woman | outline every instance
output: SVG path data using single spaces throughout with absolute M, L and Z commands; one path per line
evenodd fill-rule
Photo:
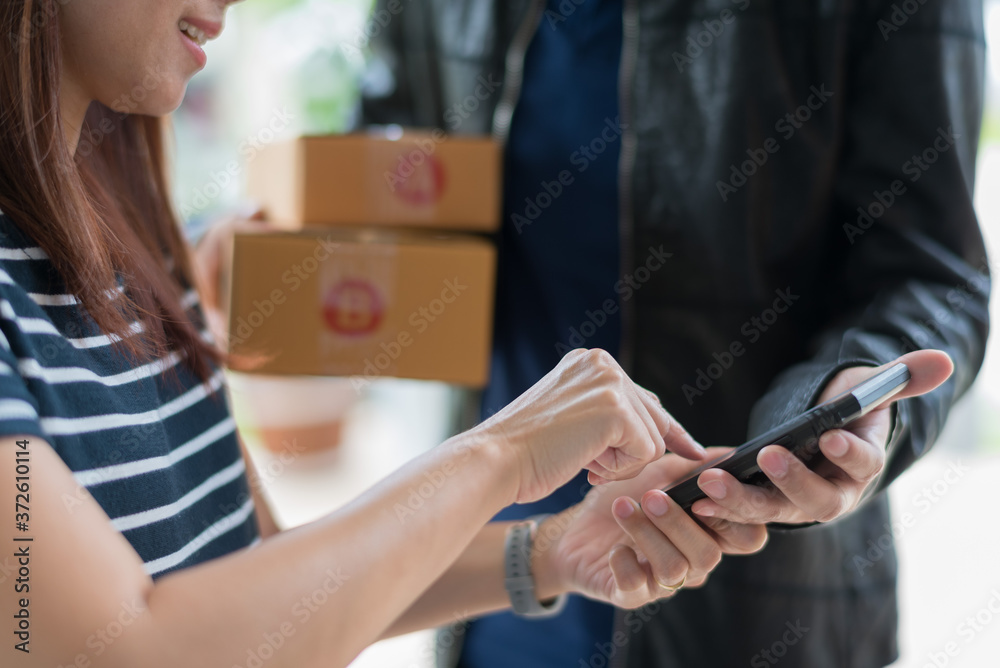
M 759 550 L 767 536 L 763 527 L 691 519 L 656 489 L 695 466 L 705 453 L 645 390 L 634 385 L 606 353 L 577 350 L 519 400 L 472 431 L 452 438 L 334 515 L 279 535 L 239 446 L 222 392 L 221 356 L 210 344 L 192 285 L 189 258 L 171 214 L 162 161 L 161 118 L 179 105 L 188 79 L 206 63 L 201 44 L 220 33 L 227 0 L 16 0 L 0 4 L 0 130 L 0 487 L 16 517 L 5 519 L 0 607 L 8 624 L 0 654 L 4 666 L 276 666 L 344 665 L 368 644 L 382 637 L 506 607 L 503 552 L 510 525 L 486 523 L 502 506 L 542 498 L 586 467 L 597 486 L 578 507 L 542 521 L 522 584 L 536 606 L 569 590 L 631 608 L 703 581 L 723 554 Z M 429 480 L 434 490 L 415 505 L 408 499 Z

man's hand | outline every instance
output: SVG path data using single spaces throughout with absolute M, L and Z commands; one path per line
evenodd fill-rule
M 903 391 L 845 428 L 827 432 L 820 438 L 819 447 L 825 459 L 812 471 L 785 448 L 775 445 L 763 448 L 758 455 L 758 464 L 774 485 L 772 489 L 741 484 L 730 474 L 719 469 L 710 469 L 701 474 L 697 484 L 710 498 L 697 501 L 691 510 L 701 518 L 718 518 L 747 523 L 788 523 L 829 522 L 853 510 L 860 502 L 866 489 L 877 479 L 885 464 L 885 450 L 892 426 L 892 405 L 895 401 L 927 393 L 942 384 L 952 373 L 953 363 L 946 353 L 934 350 L 910 352 L 896 360 L 908 366 L 912 377 Z M 820 403 L 840 394 L 891 365 L 876 368 L 854 367 L 846 369 L 834 377 L 819 399 Z
M 718 519 L 695 520 L 659 489 L 704 463 L 669 454 L 648 465 L 635 479 L 610 483 L 593 488 L 582 502 L 542 523 L 534 543 L 533 564 L 541 598 L 563 591 L 572 591 L 625 608 L 634 608 L 656 599 L 673 595 L 675 586 L 696 587 L 704 583 L 724 553 L 747 554 L 761 549 L 768 538 L 763 525 L 741 525 Z M 718 457 L 722 449 L 712 448 L 706 458 Z
M 214 223 L 201 240 L 191 250 L 191 263 L 208 327 L 217 341 L 224 341 L 227 329 L 221 310 L 220 290 L 223 266 L 223 254 L 229 248 L 233 235 L 239 231 L 266 231 L 274 228 L 264 221 L 263 213 L 259 209 L 247 217 L 234 215 L 223 218 Z
M 264 220 L 262 211 L 258 210 L 247 216 L 232 215 L 215 221 L 191 252 L 192 264 L 204 308 L 218 308 L 220 303 L 219 292 L 223 260 L 222 255 L 236 231 L 259 231 L 272 229 Z

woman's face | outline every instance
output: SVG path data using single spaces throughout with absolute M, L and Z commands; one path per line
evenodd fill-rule
M 204 42 L 217 36 L 222 30 L 226 6 L 236 0 L 60 0 L 58 4 L 63 54 L 63 90 L 71 90 L 88 101 L 96 100 L 117 111 L 157 116 L 169 113 L 181 104 L 188 80 L 205 65 Z

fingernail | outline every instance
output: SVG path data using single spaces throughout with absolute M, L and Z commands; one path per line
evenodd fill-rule
M 763 463 L 767 473 L 772 476 L 778 478 L 784 478 L 788 470 L 788 464 L 784 456 L 772 452 L 763 457 Z
M 695 514 L 703 516 L 710 517 L 715 516 L 715 510 L 710 507 L 700 507 L 693 510 Z
M 616 516 L 622 519 L 626 519 L 632 515 L 635 509 L 632 502 L 628 499 L 620 498 L 613 503 L 613 511 Z
M 829 454 L 835 457 L 843 456 L 848 451 L 848 444 L 846 439 L 842 436 L 838 434 L 831 434 L 826 437 L 826 449 Z
M 588 472 L 588 481 L 591 485 L 595 486 L 599 486 L 604 484 L 608 481 L 600 476 L 592 472 Z
M 654 493 L 649 495 L 645 499 L 645 508 L 647 512 L 657 517 L 662 517 L 669 511 L 669 504 L 665 494 L 661 493 Z
M 701 486 L 703 491 L 711 497 L 715 499 L 724 499 L 727 493 L 725 485 L 719 481 L 705 481 Z

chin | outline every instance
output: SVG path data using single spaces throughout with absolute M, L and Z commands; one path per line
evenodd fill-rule
M 169 114 L 177 110 L 184 100 L 187 88 L 187 80 L 182 80 L 169 85 L 165 83 L 140 105 L 135 113 L 153 116 L 161 116 Z
M 110 99 L 100 99 L 101 102 L 116 112 L 124 114 L 133 114 L 153 116 L 161 116 L 169 114 L 176 110 L 183 101 L 187 86 L 187 78 L 176 76 L 165 76 L 150 68 L 148 74 L 124 93 Z

